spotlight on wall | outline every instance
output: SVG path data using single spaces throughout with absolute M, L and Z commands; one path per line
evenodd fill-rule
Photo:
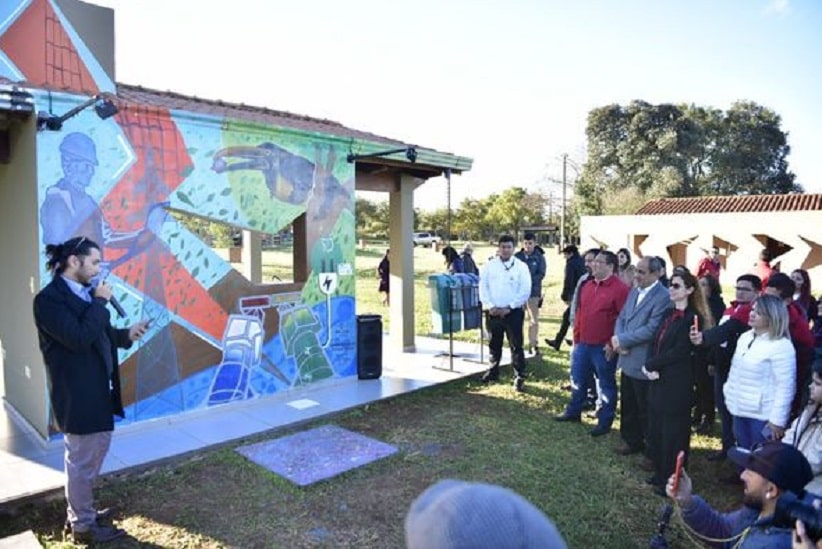
M 111 94 L 105 93 L 101 93 L 78 105 L 64 114 L 59 116 L 50 113 L 38 112 L 38 131 L 46 130 L 55 131 L 60 131 L 65 121 L 75 116 L 85 109 L 93 105 L 96 113 L 102 120 L 108 119 L 119 112 L 118 108 L 111 98 Z
M 367 154 L 358 155 L 351 153 L 347 155 L 347 162 L 351 163 L 355 161 L 401 153 L 405 153 L 406 158 L 412 163 L 416 163 L 417 155 L 416 146 L 410 144 L 410 146 Z

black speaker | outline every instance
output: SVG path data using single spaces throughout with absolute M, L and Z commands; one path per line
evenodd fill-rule
M 382 317 L 378 315 L 357 315 L 357 374 L 359 379 L 378 379 L 382 373 Z

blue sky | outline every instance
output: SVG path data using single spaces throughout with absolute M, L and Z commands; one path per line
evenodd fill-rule
M 462 0 L 306 0 L 286 2 L 278 0 L 191 1 L 175 0 L 91 0 L 115 8 L 117 81 L 256 105 L 334 120 L 352 127 L 473 158 L 474 170 L 453 179 L 452 203 L 456 205 L 464 196 L 484 196 L 511 186 L 547 189 L 545 180 L 560 178 L 562 153 L 584 162 L 586 113 L 598 106 L 640 99 L 653 103 L 685 102 L 725 109 L 738 99 L 753 100 L 779 112 L 791 146 L 790 167 L 808 192 L 822 192 L 822 14 L 822 2 L 815 0 L 512 0 L 502 1 Z M 415 191 L 418 206 L 445 204 L 444 180 L 435 178 Z

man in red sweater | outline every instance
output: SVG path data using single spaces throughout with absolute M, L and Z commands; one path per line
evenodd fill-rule
M 617 398 L 616 371 L 617 357 L 609 345 L 616 321 L 630 291 L 629 287 L 613 274 L 617 268 L 617 256 L 610 251 L 601 251 L 594 261 L 591 279 L 581 286 L 574 329 L 579 338 L 573 349 L 571 360 L 573 387 L 571 400 L 563 414 L 556 417 L 557 421 L 579 421 L 586 399 L 585 381 L 596 372 L 599 383 L 601 406 L 598 412 L 598 425 L 590 431 L 591 436 L 597 437 L 609 433 L 615 416 Z
M 718 281 L 720 276 L 721 264 L 719 257 L 719 247 L 713 246 L 709 255 L 707 250 L 704 258 L 699 262 L 696 273 L 697 278 L 702 278 L 707 275 L 710 275 Z

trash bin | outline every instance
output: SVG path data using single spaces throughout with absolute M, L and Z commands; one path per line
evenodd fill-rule
M 460 287 L 462 317 L 463 323 L 462 329 L 467 330 L 480 328 L 482 319 L 482 314 L 479 299 L 479 277 L 474 274 L 466 274 L 460 273 L 453 275 Z
M 374 314 L 365 314 L 356 316 L 357 334 L 357 374 L 359 379 L 378 379 L 382 372 L 382 316 Z
M 458 281 L 453 276 L 446 274 L 429 275 L 429 283 L 431 302 L 433 332 L 439 334 L 456 332 L 461 330 L 461 308 L 462 298 Z

